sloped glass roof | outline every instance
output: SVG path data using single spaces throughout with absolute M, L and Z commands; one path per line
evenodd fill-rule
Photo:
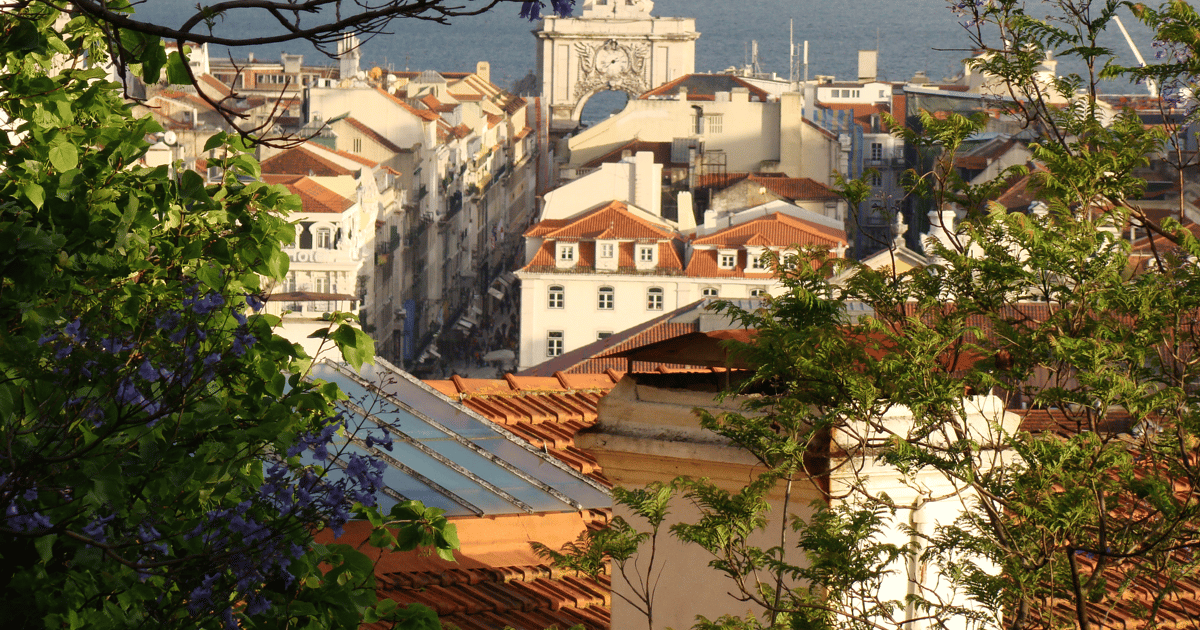
M 377 498 L 385 512 L 401 499 L 417 499 L 452 516 L 575 511 L 612 506 L 608 491 L 594 481 L 528 444 L 499 426 L 452 401 L 397 368 L 379 359 L 374 367 L 366 365 L 356 374 L 346 365 L 323 361 L 314 365 L 309 378 L 335 382 L 350 398 L 339 405 L 346 412 L 351 435 L 337 437 L 336 449 L 344 455 L 351 453 L 369 454 L 390 464 L 382 476 L 386 487 Z M 368 431 L 378 437 L 383 429 L 392 437 L 393 449 L 368 448 L 364 440 Z M 339 466 L 322 463 L 330 468 L 330 475 L 337 475 Z M 332 454 L 334 464 L 344 463 Z

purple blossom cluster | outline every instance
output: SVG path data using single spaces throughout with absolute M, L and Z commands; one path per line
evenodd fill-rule
M 544 5 L 543 0 L 526 0 L 522 5 L 520 16 L 531 21 L 535 21 L 542 18 L 542 12 Z M 550 0 L 550 4 L 553 14 L 562 17 L 567 17 L 571 15 L 574 4 L 574 0 Z
M 371 448 L 393 448 L 387 431 L 349 427 L 345 414 L 336 414 L 296 437 L 295 444 L 270 446 L 248 456 L 262 462 L 262 485 L 233 489 L 205 514 L 188 518 L 183 528 L 151 507 L 148 513 L 134 514 L 115 505 L 73 501 L 63 489 L 40 488 L 38 480 L 0 474 L 0 530 L 31 535 L 67 531 L 82 543 L 124 556 L 141 580 L 173 580 L 192 614 L 225 618 L 227 628 L 238 628 L 237 618 L 268 610 L 267 584 L 294 584 L 290 566 L 307 551 L 300 543 L 313 531 L 328 528 L 340 537 L 356 506 L 375 507 L 387 465 L 369 456 Z M 189 402 L 247 369 L 246 355 L 259 343 L 260 324 L 247 316 L 262 309 L 265 303 L 252 293 L 238 300 L 193 282 L 173 307 L 145 315 L 143 329 L 132 329 L 93 313 L 82 314 L 36 339 L 44 352 L 47 374 L 60 392 L 44 419 L 49 428 L 84 418 L 98 439 L 121 435 L 136 450 L 138 441 L 175 440 L 168 421 L 181 422 Z M 367 452 L 349 445 L 367 443 Z M 0 455 L 0 471 L 8 467 Z

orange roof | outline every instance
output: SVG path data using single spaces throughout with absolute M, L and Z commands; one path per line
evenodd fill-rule
M 262 161 L 261 166 L 262 173 L 322 176 L 356 175 L 356 172 L 332 161 L 305 145 L 302 144 L 285 150 Z
M 688 92 L 687 97 L 688 101 L 715 101 L 717 92 L 729 92 L 736 88 L 746 88 L 749 92 L 750 100 L 764 102 L 768 100 L 768 92 L 736 76 L 728 74 L 687 74 L 643 94 L 638 98 L 645 99 L 678 95 L 680 87 L 686 88 Z
M 694 250 L 685 272 L 687 276 L 697 278 L 742 278 L 772 280 L 775 274 L 768 269 L 757 272 L 746 272 L 747 261 L 747 252 L 740 250 L 736 253 L 737 259 L 734 268 L 723 268 L 719 265 L 718 256 L 718 251 L 709 249 Z
M 665 228 L 656 225 L 631 213 L 625 203 L 614 200 L 608 204 L 570 221 L 565 225 L 552 231 L 545 232 L 541 235 L 546 239 L 563 240 L 594 240 L 602 234 L 607 235 L 603 238 L 630 240 L 658 240 L 675 238 L 674 234 Z M 530 232 L 539 227 L 535 225 Z
M 508 375 L 503 379 L 466 379 L 456 376 L 447 381 L 427 381 L 429 385 L 490 420 L 499 424 L 536 447 L 545 449 L 547 453 L 600 482 L 608 485 L 595 458 L 590 454 L 575 447 L 573 439 L 576 433 L 596 423 L 598 402 L 615 384 L 618 379 L 609 374 L 568 375 L 556 374 L 550 377 Z
M 398 153 L 404 150 L 399 147 L 386 138 L 357 119 L 352 117 L 348 117 L 343 120 L 361 133 L 391 152 Z
M 607 575 L 596 580 L 555 569 L 531 550 L 530 542 L 540 542 L 555 550 L 574 540 L 585 531 L 600 526 L 611 518 L 607 511 L 590 510 L 579 512 L 452 518 L 462 547 L 454 552 L 455 562 L 448 562 L 420 550 L 402 553 L 373 550 L 378 595 L 404 604 L 419 603 L 436 611 L 443 625 L 468 630 L 480 630 L 509 627 L 518 630 L 542 630 L 549 627 L 581 626 L 586 630 L 607 630 L 610 624 L 611 584 Z M 317 541 L 361 545 L 370 533 L 370 524 L 364 520 L 347 523 L 343 536 L 334 540 L 327 529 L 317 534 Z M 364 628 L 387 628 L 391 624 L 365 624 Z
M 197 77 L 198 89 L 209 89 L 221 98 L 230 96 L 232 92 L 230 88 L 225 84 L 211 75 L 207 74 L 202 74 Z M 214 96 L 211 92 L 209 95 Z
M 811 201 L 832 201 L 842 199 L 839 195 L 827 186 L 810 178 L 791 178 L 777 174 L 726 173 L 728 174 L 702 174 L 697 181 L 697 188 L 713 188 L 724 189 L 748 180 L 765 188 L 785 199 Z
M 437 113 L 427 110 L 420 110 L 410 105 L 401 99 L 381 88 L 375 89 L 394 103 L 406 111 L 424 120 L 429 121 L 438 120 L 439 117 Z
M 777 212 L 764 217 L 726 228 L 712 234 L 694 240 L 695 245 L 714 245 L 734 247 L 752 245 L 778 247 L 817 245 L 832 247 L 848 243 L 844 231 L 790 216 L 781 212 Z
M 700 300 L 599 340 L 527 369 L 519 374 L 526 376 L 552 375 L 561 380 L 574 376 L 594 378 L 600 373 L 606 374 L 615 381 L 620 379 L 626 369 L 632 368 L 634 372 L 665 371 L 679 371 L 679 366 L 667 366 L 661 363 L 634 361 L 631 366 L 625 358 L 611 357 L 612 353 L 639 347 L 656 342 L 699 331 L 699 317 L 687 322 L 677 321 L 686 314 L 705 308 L 709 300 Z
M 274 184 L 282 184 L 291 192 L 301 197 L 302 207 L 301 212 L 312 213 L 341 213 L 352 207 L 356 203 L 323 186 L 306 176 L 263 174 L 263 182 Z

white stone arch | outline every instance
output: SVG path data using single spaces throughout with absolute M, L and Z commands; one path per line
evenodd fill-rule
M 599 87 L 590 90 L 578 101 L 571 113 L 571 118 L 575 123 L 580 124 L 582 113 L 590 99 L 597 94 L 608 92 L 624 92 L 630 101 L 639 98 L 640 94 L 623 88 L 603 87 Z
M 538 62 L 543 103 L 550 109 L 551 130 L 570 131 L 578 128 L 583 105 L 596 92 L 608 90 L 625 91 L 632 99 L 664 83 L 694 72 L 695 41 L 699 36 L 692 18 L 660 18 L 649 15 L 652 3 L 644 0 L 626 3 L 622 0 L 610 0 L 610 4 L 600 5 L 587 1 L 580 18 L 546 18 L 535 34 L 539 41 Z

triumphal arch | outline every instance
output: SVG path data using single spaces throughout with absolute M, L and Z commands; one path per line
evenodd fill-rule
M 653 17 L 650 12 L 654 3 L 649 0 L 585 0 L 580 18 L 547 17 L 535 34 L 539 40 L 538 63 L 543 101 L 549 105 L 552 131 L 568 131 L 579 127 L 583 106 L 592 95 L 607 90 L 623 91 L 633 99 L 651 89 L 694 71 L 695 41 L 699 36 L 692 18 Z

